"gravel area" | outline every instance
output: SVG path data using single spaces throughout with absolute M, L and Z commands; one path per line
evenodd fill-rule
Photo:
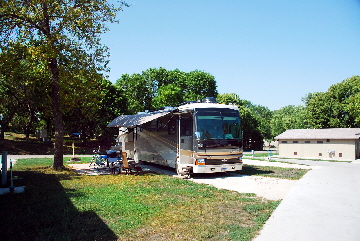
M 226 176 L 220 177 L 208 178 L 210 177 L 202 178 L 191 178 L 190 180 L 198 183 L 202 183 L 212 185 L 218 188 L 236 191 L 240 193 L 255 193 L 259 197 L 271 200 L 277 200 L 284 199 L 290 190 L 297 182 L 297 180 L 292 180 L 273 178 L 257 176 L 247 176 L 232 174 L 226 174 Z
M 291 180 L 257 176 L 251 176 L 229 173 L 216 173 L 212 174 L 197 174 L 187 180 L 199 183 L 208 184 L 218 188 L 236 191 L 242 193 L 254 193 L 259 197 L 271 200 L 279 200 L 284 199 L 293 186 L 299 181 L 297 180 Z M 309 166 L 285 163 L 275 162 L 261 161 L 249 159 L 243 159 L 244 164 L 263 166 L 275 166 L 287 168 L 294 168 L 311 169 Z M 99 169 L 91 167 L 90 169 L 88 164 L 68 164 L 74 169 L 78 171 L 79 173 L 87 175 L 94 175 L 109 174 L 104 171 L 108 169 L 97 168 Z M 142 165 L 143 171 L 153 171 L 177 177 L 174 169 L 164 167 L 150 164 L 148 165 Z

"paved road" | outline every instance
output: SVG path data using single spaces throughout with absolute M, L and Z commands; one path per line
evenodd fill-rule
M 360 161 L 356 161 L 349 163 L 318 161 L 290 160 L 285 160 L 291 162 L 309 165 L 313 167 L 290 191 L 266 223 L 259 235 L 253 241 L 322 241 L 326 240 L 337 241 L 356 241 L 360 240 Z

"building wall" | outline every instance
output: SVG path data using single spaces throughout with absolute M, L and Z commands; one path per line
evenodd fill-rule
M 292 140 L 281 139 L 279 142 L 279 157 L 300 158 L 308 158 L 325 159 L 348 160 L 355 160 L 356 154 L 360 149 L 360 145 L 358 140 L 320 140 Z

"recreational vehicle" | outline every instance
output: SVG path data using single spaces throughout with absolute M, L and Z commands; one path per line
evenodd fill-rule
M 187 102 L 178 107 L 166 107 L 158 111 L 140 113 L 133 115 L 123 115 L 118 117 L 111 122 L 108 127 L 119 127 L 119 135 L 117 139 L 122 151 L 127 153 L 128 157 L 134 159 L 135 162 L 151 162 L 170 167 L 175 168 L 178 174 L 188 176 L 194 173 L 205 173 L 226 172 L 242 170 L 242 134 L 239 113 L 237 106 L 221 104 L 217 103 L 215 98 L 208 97 L 201 101 L 195 102 Z

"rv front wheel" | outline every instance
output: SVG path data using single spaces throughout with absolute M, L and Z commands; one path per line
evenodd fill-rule
M 182 177 L 182 176 L 186 177 L 187 175 L 186 174 L 188 173 L 184 173 L 184 171 L 182 167 L 179 167 L 178 163 L 176 163 L 175 166 L 177 175 Z

